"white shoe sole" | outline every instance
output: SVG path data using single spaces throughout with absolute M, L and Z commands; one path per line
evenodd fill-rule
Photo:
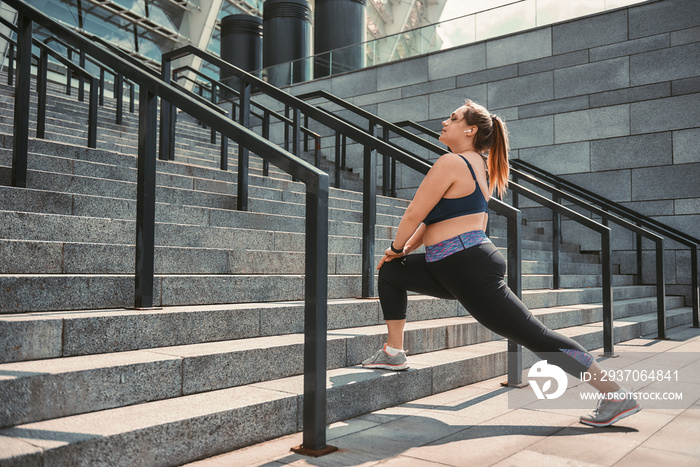
M 617 422 L 622 419 L 632 415 L 640 411 L 642 406 L 638 405 L 623 412 L 622 412 L 611 419 L 607 421 L 603 422 L 596 422 L 588 420 L 580 419 L 580 423 L 585 424 L 591 426 L 600 427 L 609 426 Z
M 362 367 L 372 369 L 384 369 L 396 371 L 401 371 L 410 368 L 410 366 L 407 362 L 399 365 L 379 364 L 363 364 Z

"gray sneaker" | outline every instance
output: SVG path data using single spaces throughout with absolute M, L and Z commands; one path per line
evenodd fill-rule
M 362 362 L 362 367 L 375 369 L 375 368 L 392 370 L 397 371 L 408 369 L 409 365 L 406 358 L 405 352 L 400 352 L 394 356 L 389 355 L 385 350 L 386 343 L 383 348 L 378 351 L 370 358 Z
M 596 408 L 592 413 L 584 417 L 580 417 L 580 422 L 587 425 L 601 427 L 611 425 L 622 419 L 640 411 L 641 407 L 630 393 L 622 389 L 622 392 L 627 396 L 620 399 L 601 399 Z

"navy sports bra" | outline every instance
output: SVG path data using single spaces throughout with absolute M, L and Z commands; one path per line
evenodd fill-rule
M 428 225 L 442 221 L 475 213 L 488 212 L 488 202 L 483 195 L 473 169 L 467 159 L 460 155 L 460 156 L 466 163 L 475 181 L 476 185 L 474 192 L 466 196 L 458 198 L 442 198 L 430 212 L 423 222 L 424 224 Z

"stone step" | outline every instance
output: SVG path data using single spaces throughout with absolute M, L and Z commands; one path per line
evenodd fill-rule
M 178 136 L 176 146 L 185 148 L 176 152 L 177 159 L 189 163 L 198 163 L 208 165 L 218 165 L 219 153 L 218 141 L 215 145 L 210 143 L 211 131 L 196 123 L 189 123 L 187 118 L 179 118 L 177 132 Z M 75 141 L 76 131 L 67 132 L 63 129 L 66 125 L 75 125 L 82 138 L 86 138 L 85 128 L 87 123 L 85 118 L 76 117 L 80 121 L 73 122 L 74 116 L 87 112 L 80 107 L 86 105 L 61 98 L 59 103 L 54 104 L 53 114 L 51 105 L 47 110 L 48 120 L 47 124 L 54 122 L 61 122 L 61 126 L 55 128 L 48 126 L 46 131 L 66 134 L 74 139 L 69 139 L 59 136 L 53 139 L 64 141 Z M 135 141 L 134 135 L 138 126 L 137 117 L 132 115 L 132 122 L 127 122 L 127 114 L 125 114 L 125 124 L 121 125 L 113 124 L 111 112 L 106 120 L 101 115 L 98 119 L 99 123 L 99 138 L 108 138 L 109 144 L 100 144 L 100 147 L 133 153 L 133 143 L 121 147 L 104 134 L 113 130 L 121 135 L 126 130 L 130 129 L 131 136 L 126 136 L 126 141 Z M 346 170 L 341 171 L 342 185 L 361 190 L 361 184 L 358 175 Z M 321 151 L 322 167 L 332 171 L 332 164 L 325 160 L 328 151 Z M 202 146 L 210 148 L 207 162 L 201 159 Z M 313 163 L 313 154 L 301 154 L 306 160 Z M 189 156 L 182 151 L 195 151 L 196 156 Z M 0 101 L 0 106 L 9 105 L 7 111 L 11 113 L 12 104 L 4 104 Z M 236 144 L 230 144 L 230 152 L 235 152 Z M 11 123 L 11 116 L 8 115 L 6 122 Z M 66 109 L 75 109 L 66 115 Z M 86 144 L 82 139 L 78 144 Z M 330 178 L 335 179 L 332 173 Z M 32 109 L 36 106 L 32 105 Z
M 131 175 L 118 175 L 133 180 L 136 166 L 136 158 L 132 155 L 116 153 L 100 149 L 91 149 L 79 146 L 34 139 L 30 139 L 29 144 L 30 153 L 38 156 L 29 158 L 29 167 L 44 171 L 50 167 L 52 172 L 79 173 L 82 169 L 87 175 L 104 170 L 111 174 L 120 172 L 107 166 L 133 169 Z M 157 173 L 236 183 L 238 178 L 235 172 L 222 171 L 217 168 L 195 167 L 176 162 L 157 161 Z M 285 191 L 305 193 L 304 183 L 291 181 L 289 176 L 271 166 L 269 176 L 261 177 L 262 160 L 252 155 L 250 185 L 274 188 Z M 362 202 L 362 193 L 341 189 L 331 188 L 331 196 Z M 378 204 L 405 208 L 408 204 L 407 200 L 382 196 L 377 196 Z M 0 134 L 2 146 L 8 150 L 12 148 L 12 137 L 8 134 Z M 7 153 L 3 152 L 0 156 L 5 158 L 5 165 L 10 166 Z
M 14 426 L 0 431 L 1 454 L 4 463 L 19 462 L 52 463 L 58 465 L 125 465 L 132 466 L 175 465 L 225 452 L 302 430 L 303 376 L 299 375 L 236 387 L 205 392 Z M 327 423 L 331 423 L 505 374 L 507 358 L 507 342 L 499 340 L 427 353 L 409 357 L 412 368 L 403 372 L 388 372 L 380 370 L 367 370 L 357 366 L 334 369 L 327 372 Z M 615 322 L 614 341 L 619 342 L 642 336 L 646 324 L 655 320 L 656 316 L 645 315 Z M 598 348 L 602 339 L 602 325 L 587 325 L 568 328 L 561 331 L 588 348 Z M 677 313 L 677 325 L 690 319 L 690 310 Z M 163 439 L 189 439 L 188 443 L 163 443 Z M 61 433 L 60 439 L 38 435 L 42 433 Z M 115 382 L 121 381 L 121 374 L 114 374 Z M 162 445 L 167 445 L 167 449 L 154 449 Z M 524 354 L 524 361 L 533 359 Z
M 0 250 L 5 253 L 0 259 L 0 274 L 128 274 L 133 272 L 134 266 L 135 248 L 133 244 L 118 244 L 98 242 L 86 243 L 67 241 L 42 241 L 18 239 L 10 240 L 0 238 Z M 236 244 L 225 246 L 155 246 L 155 272 L 160 274 L 304 274 L 305 255 L 304 251 L 282 251 L 266 249 L 246 248 Z M 600 267 L 584 268 L 591 263 L 571 262 L 561 271 L 561 286 L 565 288 L 600 286 Z M 523 287 L 527 289 L 548 288 L 552 286 L 550 261 L 528 261 L 523 264 Z M 337 252 L 329 254 L 329 274 L 359 274 L 361 270 L 361 255 L 357 253 Z M 623 275 L 613 275 L 614 285 L 634 285 L 634 276 Z M 383 234 L 388 230 L 378 226 L 375 231 L 377 241 L 383 244 L 390 244 L 391 238 Z M 383 253 L 381 249 L 375 253 L 375 264 L 381 259 Z M 493 238 L 495 245 L 505 244 L 505 239 Z M 500 247 L 501 254 L 506 255 L 506 247 Z M 538 249 L 531 254 L 543 256 Z M 536 263 L 544 267 L 535 267 Z
M 107 310 L 66 311 L 37 314 L 0 315 L 0 335 L 0 362 L 31 360 L 104 353 L 247 338 L 303 333 L 305 303 L 300 300 L 274 303 L 247 303 L 170 307 L 152 310 L 115 309 Z M 368 299 L 328 299 L 328 329 L 334 329 L 383 324 L 378 298 Z M 409 320 L 453 317 L 463 315 L 455 302 L 411 294 L 409 298 L 411 309 L 421 310 L 419 315 L 409 317 Z M 97 332 L 101 335 L 99 340 L 92 337 Z
M 27 174 L 27 186 L 32 187 L 43 187 L 57 193 L 77 195 L 88 195 L 99 211 L 104 207 L 111 204 L 109 211 L 114 218 L 135 218 L 135 211 L 130 208 L 136 197 L 136 181 L 128 181 L 88 176 L 29 170 Z M 171 208 L 176 210 L 183 205 L 235 210 L 237 195 L 237 184 L 229 182 L 161 174 L 156 177 L 156 197 L 160 202 L 175 205 Z M 249 211 L 305 217 L 305 194 L 273 188 L 250 185 L 249 190 Z M 328 200 L 332 220 L 361 220 L 362 202 L 334 197 L 332 192 Z M 383 204 L 377 203 L 378 221 L 387 225 L 398 225 L 402 210 Z M 15 196 L 12 192 L 4 196 L 16 200 L 5 209 L 24 210 L 24 206 L 33 206 L 23 199 L 27 196 L 39 196 L 46 198 L 45 191 L 40 194 L 36 191 L 23 193 L 25 196 Z M 0 179 L 10 179 L 11 167 L 0 165 Z M 335 213 L 336 210 L 353 212 L 352 215 L 343 212 Z M 132 178 L 126 176 L 134 174 L 123 174 L 122 178 Z M 103 198 L 101 201 L 95 195 Z
M 167 398 L 227 388 L 303 374 L 304 333 L 155 348 L 153 349 L 0 364 L 0 373 L 14 376 L 0 381 L 0 390 L 8 402 L 0 413 L 0 427 L 5 427 Z M 405 335 L 405 347 L 411 356 L 501 339 L 468 316 L 408 323 Z M 381 325 L 331 330 L 328 335 L 327 370 L 359 365 L 371 350 L 381 347 L 386 338 L 386 327 Z M 561 309 L 547 309 L 533 312 L 551 323 L 567 328 L 594 323 L 602 318 L 601 312 L 576 315 Z M 630 304 L 617 309 L 616 318 L 637 317 L 643 314 Z M 679 315 L 687 314 L 687 309 L 669 309 L 666 316 L 671 325 Z M 629 317 L 622 312 L 636 312 Z M 41 396 L 46 389 L 53 393 Z M 26 398 L 27 391 L 33 395 L 31 399 Z
M 83 142 L 87 140 L 88 132 L 88 123 L 87 118 L 66 118 L 66 113 L 71 111 L 66 108 L 58 108 L 56 109 L 47 109 L 45 125 L 45 138 L 51 140 L 57 140 L 63 137 L 71 137 Z M 194 150 L 206 150 L 209 155 L 219 154 L 220 146 L 220 135 L 217 134 L 215 143 L 211 143 L 211 130 L 187 123 L 177 124 L 176 131 L 176 148 Z M 138 132 L 138 125 L 130 123 L 126 124 L 116 124 L 110 117 L 106 117 L 98 111 L 98 141 L 109 142 L 131 142 L 133 147 L 134 137 Z M 6 114 L 0 117 L 0 124 L 3 128 L 12 127 L 13 123 L 13 116 Z M 34 136 L 36 129 L 35 123 L 37 117 L 35 111 L 30 111 L 30 136 Z M 3 104 L 0 102 L 0 111 L 5 110 Z M 235 150 L 236 145 L 231 143 L 231 148 Z
M 131 307 L 134 302 L 134 277 L 130 274 L 117 275 L 99 274 L 74 275 L 56 274 L 49 275 L 13 274 L 2 274 L 0 278 L 0 286 L 5 292 L 0 298 L 0 313 L 17 313 L 58 310 Z M 247 274 L 217 274 L 195 275 L 180 274 L 176 275 L 154 275 L 154 306 L 167 306 L 300 300 L 304 298 L 304 275 L 284 274 L 251 275 Z M 550 290 L 546 289 L 523 290 L 523 301 L 530 308 L 598 302 L 602 296 L 600 287 Z M 338 274 L 328 276 L 328 298 L 361 297 L 361 276 L 357 274 Z M 614 288 L 614 299 L 634 298 L 653 295 L 655 286 L 620 286 Z
M 88 107 L 88 102 L 81 103 L 75 98 L 49 94 L 46 106 L 46 124 L 53 118 L 62 118 L 70 126 L 76 123 L 83 124 L 83 129 L 87 123 Z M 109 129 L 120 129 L 126 127 L 138 128 L 138 103 L 136 103 L 134 113 L 129 112 L 128 106 L 123 106 L 122 123 L 116 124 L 116 106 L 104 105 L 98 107 L 98 118 L 99 126 Z M 10 122 L 14 117 L 14 95 L 7 96 L 4 91 L 0 89 L 0 108 Z M 199 133 L 205 129 L 199 122 L 185 117 L 181 112 L 177 122 L 183 129 Z M 30 115 L 35 117 L 38 102 L 36 94 L 30 94 Z M 160 117 L 160 108 L 157 113 L 158 121 Z
M 170 307 L 157 310 L 136 310 L 126 309 L 53 312 L 38 314 L 10 314 L 0 316 L 0 362 L 22 361 L 117 352 L 248 338 L 302 333 L 304 328 L 304 302 L 292 302 Z M 333 330 L 383 324 L 382 313 L 377 299 L 337 299 L 328 301 L 328 329 Z M 570 326 L 571 321 L 583 323 L 602 319 L 602 304 L 591 303 L 532 310 L 548 327 L 559 328 Z M 408 322 L 460 317 L 466 313 L 456 302 L 418 295 L 410 295 Z M 656 308 L 656 297 L 616 300 L 613 307 L 615 316 L 620 317 L 654 312 Z M 684 306 L 683 298 L 679 296 L 666 296 L 668 310 Z M 101 339 L 93 339 L 94 333 L 99 333 Z
M 127 168 L 97 163 L 89 163 L 74 161 L 64 158 L 54 158 L 49 161 L 44 158 L 33 158 L 27 174 L 27 187 L 42 187 L 53 192 L 104 196 L 110 199 L 135 199 L 137 172 L 136 168 Z M 196 177 L 191 175 L 180 175 L 168 173 L 157 173 L 156 179 L 158 200 L 168 202 L 169 188 L 233 196 L 237 195 L 237 182 Z M 297 204 L 305 210 L 305 193 L 275 188 L 274 185 L 282 186 L 286 185 L 255 174 L 253 169 L 248 193 L 250 198 L 265 199 Z M 334 196 L 343 194 L 334 190 L 330 192 L 329 207 L 359 211 L 363 209 L 361 201 Z M 8 179 L 11 173 L 11 155 L 9 150 L 0 150 L 0 177 Z M 377 213 L 400 217 L 404 210 L 385 203 L 380 198 L 377 203 Z M 178 204 L 197 204 L 187 201 Z M 53 163 L 50 167 L 47 162 Z
M 176 145 L 175 156 L 178 160 L 185 160 L 191 163 L 208 166 L 219 166 L 220 162 L 220 153 L 218 148 L 214 150 L 208 150 L 207 148 L 197 149 L 195 143 L 190 146 L 184 146 Z M 137 136 L 135 133 L 124 138 L 116 138 L 106 137 L 98 132 L 98 136 L 96 142 L 96 147 L 100 149 L 124 154 L 137 155 L 138 151 L 137 142 Z M 47 130 L 45 134 L 45 140 L 60 143 L 74 145 L 87 145 L 87 138 L 78 135 L 70 134 L 53 133 Z M 229 147 L 229 163 L 235 160 L 236 151 L 235 147 Z M 5 124 L 0 124 L 0 132 L 7 133 L 12 131 L 12 127 Z M 31 132 L 29 137 L 35 137 L 35 133 Z
M 0 239 L 8 240 L 67 243 L 132 245 L 136 242 L 134 234 L 136 222 L 131 220 L 13 211 L 0 211 Z M 237 249 L 305 252 L 305 236 L 304 232 L 264 231 L 252 229 L 193 224 L 180 224 L 157 222 L 155 231 L 156 245 L 164 246 L 220 249 L 222 245 L 230 245 Z M 362 238 L 345 235 L 329 235 L 329 252 L 341 254 L 362 254 Z M 552 261 L 552 253 L 541 249 L 542 242 L 523 241 L 522 258 L 529 261 Z M 598 255 L 562 252 L 559 261 L 593 264 L 598 264 Z M 392 227 L 384 227 L 376 226 L 375 233 L 378 241 L 389 244 L 395 231 Z M 351 211 L 331 210 L 331 218 L 340 221 L 359 214 Z M 495 237 L 494 241 L 497 246 L 505 247 L 505 240 Z M 253 200 L 254 204 L 264 200 Z M 377 248 L 377 254 L 381 253 L 381 248 Z
M 87 140 L 87 106 L 67 99 L 60 99 L 55 102 L 49 101 L 47 106 L 46 125 L 46 131 L 59 135 L 70 135 Z M 137 132 L 138 124 L 137 114 L 131 115 L 125 112 L 123 124 L 114 123 L 115 114 L 113 109 L 98 108 L 98 135 L 102 140 L 110 138 L 128 138 Z M 217 143 L 211 143 L 211 130 L 180 116 L 177 121 L 176 142 L 192 149 L 196 149 L 199 144 L 209 147 L 213 155 L 218 152 L 220 140 L 217 134 Z M 13 119 L 13 102 L 4 102 L 0 100 L 0 109 L 7 115 L 0 118 L 0 124 L 12 125 Z M 30 128 L 33 128 L 33 123 L 36 119 L 36 104 L 35 100 L 30 103 Z M 334 148 L 323 147 L 321 152 L 334 155 Z M 260 126 L 253 126 L 253 130 L 260 134 Z M 282 127 L 279 123 L 272 127 Z M 280 144 L 282 140 L 280 136 Z
M 21 190 L 0 186 L 0 204 L 8 210 L 38 214 L 54 214 L 68 216 L 94 218 L 108 213 L 113 219 L 134 220 L 136 211 L 136 201 L 131 200 L 90 195 L 85 195 L 26 189 Z M 182 224 L 231 228 L 235 228 L 304 233 L 306 218 L 302 217 L 207 207 L 156 202 L 156 217 L 160 223 Z M 329 231 L 330 235 L 361 237 L 362 224 L 355 222 L 329 221 Z M 390 238 L 396 230 L 392 226 L 377 226 L 376 235 L 380 238 Z M 499 233 L 495 228 L 493 233 Z

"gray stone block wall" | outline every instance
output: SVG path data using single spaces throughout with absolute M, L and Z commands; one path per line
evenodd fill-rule
M 305 92 L 320 86 L 391 121 L 411 119 L 437 130 L 441 121 L 468 98 L 483 104 L 507 121 L 511 138 L 511 157 L 522 159 L 696 237 L 700 235 L 700 5 L 697 0 L 660 0 L 647 2 L 463 46 L 436 53 L 305 84 L 290 92 Z M 399 166 L 399 194 L 410 196 L 422 178 Z M 634 270 L 632 254 L 620 254 L 623 269 Z M 686 258 L 687 250 L 676 250 L 677 258 Z M 677 274 L 679 282 L 686 283 L 687 274 Z

